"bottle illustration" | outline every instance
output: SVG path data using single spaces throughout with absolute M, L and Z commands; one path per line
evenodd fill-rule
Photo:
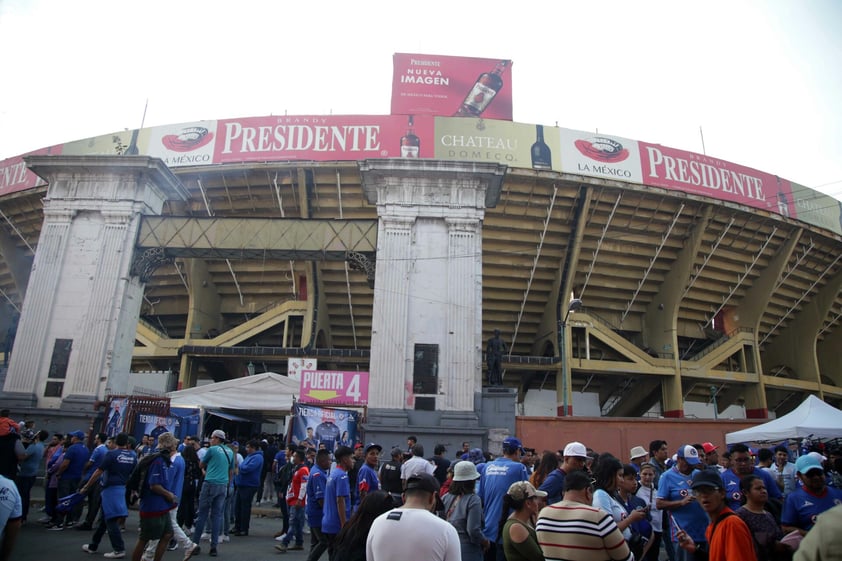
M 410 115 L 408 118 L 408 129 L 406 133 L 400 140 L 400 147 L 401 157 L 406 158 L 420 158 L 420 138 L 414 134 L 414 116 Z
M 539 169 L 552 170 L 552 157 L 550 148 L 544 141 L 543 125 L 536 125 L 536 140 L 531 147 L 531 152 L 532 168 Z
M 790 217 L 789 208 L 789 200 L 787 195 L 783 188 L 780 178 L 777 178 L 778 190 L 777 196 L 778 202 L 778 213 L 786 217 Z
M 139 129 L 133 129 L 131 139 L 128 146 L 122 154 L 128 156 L 139 155 L 139 150 L 137 144 Z
M 505 70 L 509 63 L 506 59 L 498 62 L 492 72 L 485 72 L 480 75 L 456 112 L 453 116 L 466 117 L 476 117 L 481 115 L 486 109 L 503 86 L 502 74 Z

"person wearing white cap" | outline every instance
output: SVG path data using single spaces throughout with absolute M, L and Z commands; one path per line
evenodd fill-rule
M 559 468 L 550 473 L 538 489 L 547 493 L 547 504 L 553 504 L 562 500 L 563 494 L 565 476 L 574 471 L 583 470 L 588 457 L 586 447 L 582 443 L 574 441 L 566 445 L 563 451 L 563 458 L 562 463 Z
M 798 458 L 795 464 L 798 477 L 803 485 L 788 495 L 784 504 L 781 520 L 781 525 L 784 532 L 798 531 L 802 536 L 807 534 L 820 514 L 842 503 L 842 490 L 826 486 L 826 475 L 820 460 L 809 454 Z
M 669 520 L 671 528 L 669 535 L 673 544 L 678 545 L 678 534 L 682 529 L 699 547 L 700 552 L 706 548 L 705 532 L 708 525 L 708 517 L 693 495 L 691 487 L 693 474 L 696 466 L 701 463 L 697 449 L 691 445 L 681 445 L 677 452 L 675 465 L 661 475 L 658 487 L 656 505 L 659 509 L 669 511 Z M 677 559 L 688 561 L 695 560 L 694 553 L 676 547 Z M 664 535 L 668 533 L 664 526 Z
M 210 556 L 216 556 L 220 534 L 222 530 L 224 505 L 229 484 L 233 476 L 235 464 L 234 452 L 225 445 L 226 436 L 224 431 L 218 429 L 213 431 L 210 439 L 211 445 L 199 464 L 206 472 L 199 499 L 199 508 L 192 541 L 196 544 L 200 542 L 202 533 L 209 515 L 211 520 L 211 533 Z M 186 552 L 184 560 L 187 561 L 191 556 L 196 555 L 201 551 L 199 545 L 195 545 Z
M 460 461 L 453 467 L 453 479 L 447 494 L 443 498 L 443 504 L 446 515 L 446 520 L 455 527 L 459 536 L 462 561 L 482 561 L 484 553 L 489 547 L 490 543 L 482 533 L 483 521 L 482 504 L 480 498 L 474 493 L 476 482 L 480 477 L 475 465 L 469 461 Z

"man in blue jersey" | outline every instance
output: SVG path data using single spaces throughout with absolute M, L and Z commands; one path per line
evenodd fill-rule
M 120 528 L 120 520 L 128 516 L 128 510 L 126 502 L 126 483 L 135 467 L 137 460 L 135 452 L 129 448 L 129 439 L 127 433 L 119 433 L 114 440 L 117 448 L 107 451 L 100 464 L 81 488 L 81 492 L 86 493 L 96 486 L 100 487 L 100 513 L 98 526 L 90 542 L 84 545 L 82 549 L 89 553 L 96 552 L 102 539 L 107 531 L 114 552 L 110 555 L 114 557 L 120 553 L 126 551 Z
M 63 498 L 76 492 L 80 485 L 85 465 L 91 455 L 84 444 L 85 434 L 81 431 L 70 432 L 71 445 L 65 452 L 63 460 L 56 473 L 56 477 L 58 481 L 58 498 Z M 70 510 L 56 525 L 52 526 L 49 530 L 60 530 L 64 528 L 73 526 L 81 517 L 83 505 L 79 503 Z
M 560 466 L 548 475 L 538 489 L 547 493 L 546 504 L 553 504 L 561 501 L 563 496 L 564 483 L 566 474 L 584 469 L 587 458 L 587 450 L 583 443 L 577 442 L 571 442 L 566 445 L 563 451 L 563 460 Z
M 97 433 L 95 436 L 95 447 L 88 460 L 85 466 L 81 482 L 88 481 L 92 475 L 100 465 L 108 449 L 106 442 L 107 437 L 105 433 Z M 88 509 L 84 522 L 75 527 L 78 531 L 89 531 L 93 529 L 93 525 L 100 507 L 100 486 L 93 486 L 87 496 Z
M 721 475 L 725 485 L 727 506 L 734 511 L 740 508 L 742 500 L 741 479 L 748 475 L 755 475 L 763 479 L 770 499 L 780 501 L 782 494 L 780 489 L 777 485 L 775 479 L 768 471 L 754 466 L 748 447 L 743 444 L 736 444 L 731 447 L 731 468 L 724 471 Z
M 528 473 L 526 468 L 520 461 L 522 450 L 522 443 L 517 437 L 508 437 L 503 442 L 503 455 L 486 465 L 482 475 L 479 495 L 482 501 L 484 518 L 483 529 L 484 537 L 497 546 L 489 548 L 486 559 L 504 561 L 505 557 L 503 552 L 502 541 L 498 534 L 499 525 L 503 502 L 510 486 L 515 482 L 528 480 Z
M 678 532 L 682 530 L 699 546 L 698 551 L 705 550 L 707 543 L 705 532 L 709 522 L 708 516 L 696 500 L 691 488 L 695 467 L 701 463 L 697 449 L 691 445 L 683 445 L 678 449 L 676 464 L 661 475 L 658 487 L 656 505 L 658 509 L 668 511 L 670 525 L 669 538 L 675 548 L 676 557 L 677 561 L 692 561 L 696 560 L 696 554 L 678 547 Z M 668 531 L 665 526 L 664 532 Z
M 149 540 L 159 540 L 154 553 L 154 561 L 160 561 L 168 546 L 170 539 L 174 536 L 169 512 L 178 508 L 178 498 L 169 487 L 172 483 L 172 467 L 171 454 L 177 446 L 177 440 L 169 433 L 164 433 L 159 438 L 162 448 L 162 453 L 156 455 L 149 465 L 145 481 L 141 486 L 140 499 L 140 533 L 132 554 L 132 561 L 140 561 Z M 189 549 L 184 559 L 188 559 L 193 551 Z
M 329 544 L 327 539 L 322 532 L 322 521 L 324 510 L 324 502 L 325 490 L 331 462 L 330 454 L 326 449 L 317 451 L 315 463 L 310 472 L 306 488 L 307 501 L 306 506 L 306 514 L 311 533 L 311 546 L 307 561 L 317 561 L 328 548 Z
M 350 482 L 348 473 L 353 466 L 353 452 L 350 447 L 340 446 L 336 450 L 334 455 L 336 463 L 336 468 L 332 469 L 325 488 L 322 524 L 322 531 L 328 542 L 328 553 L 330 561 L 334 559 L 336 552 L 336 536 L 351 516 L 351 501 Z
M 818 458 L 810 455 L 805 455 L 798 458 L 795 465 L 797 474 L 802 486 L 798 487 L 788 495 L 785 502 L 781 519 L 781 526 L 785 533 L 797 531 L 803 536 L 812 528 L 820 514 L 842 503 L 842 490 L 827 486 L 826 475 L 821 462 Z
M 382 451 L 382 447 L 378 444 L 372 443 L 365 448 L 364 462 L 357 475 L 357 495 L 358 499 L 354 507 L 358 506 L 367 494 L 380 489 L 380 485 L 377 471 L 379 460 L 379 455 Z

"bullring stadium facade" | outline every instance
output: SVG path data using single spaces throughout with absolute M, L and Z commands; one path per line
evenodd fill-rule
M 472 423 L 485 399 L 505 394 L 521 401 L 532 391 L 555 389 L 558 415 L 574 414 L 578 394 L 594 395 L 603 416 L 640 416 L 653 409 L 668 417 L 683 417 L 685 401 L 713 402 L 718 411 L 740 403 L 750 419 L 785 413 L 811 393 L 837 405 L 841 401 L 842 233 L 839 201 L 782 178 L 707 156 L 610 135 L 481 118 L 334 115 L 238 118 L 136 129 L 58 145 L 0 162 L 0 286 L 5 308 L 0 324 L 4 333 L 20 313 L 14 350 L 3 384 L 3 401 L 30 409 L 79 409 L 118 392 L 128 371 L 173 371 L 178 389 L 263 372 L 287 372 L 293 360 L 316 359 L 320 370 L 370 370 L 369 409 L 411 417 L 419 411 L 438 416 L 426 424 Z M 504 389 L 484 386 L 484 342 L 499 328 L 509 349 L 503 360 Z

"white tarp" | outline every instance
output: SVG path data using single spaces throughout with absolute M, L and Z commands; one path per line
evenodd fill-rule
M 289 414 L 293 404 L 293 397 L 299 393 L 300 383 L 285 376 L 275 373 L 264 373 L 245 377 L 167 393 L 173 407 L 200 407 L 216 409 L 226 409 L 259 411 L 270 411 Z
M 810 395 L 798 407 L 788 414 L 763 424 L 726 434 L 726 443 L 778 441 L 786 439 L 798 439 L 810 436 L 817 439 L 823 439 L 842 438 L 842 411 L 831 406 L 817 397 Z

